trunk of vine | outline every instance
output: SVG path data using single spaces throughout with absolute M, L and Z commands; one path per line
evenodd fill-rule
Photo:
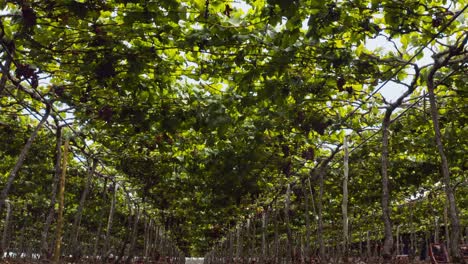
M 324 171 L 320 171 L 319 174 L 319 195 L 317 203 L 318 217 L 317 239 L 318 240 L 319 248 L 319 252 L 320 258 L 323 262 L 323 260 L 325 256 L 325 248 L 323 238 L 323 222 L 322 217 L 323 197 L 323 191 Z
M 47 106 L 46 111 L 39 123 L 35 128 L 31 134 L 25 145 L 21 151 L 16 163 L 14 167 L 10 173 L 5 184 L 5 185 L 0 194 L 0 212 L 2 212 L 5 201 L 7 198 L 12 185 L 17 176 L 18 173 L 23 164 L 30 149 L 34 141 L 37 136 L 39 131 L 46 122 L 49 116 L 50 112 L 50 106 Z
M 54 252 L 52 263 L 58 264 L 60 260 L 61 252 L 61 248 L 63 232 L 63 220 L 64 204 L 65 182 L 66 173 L 67 167 L 68 157 L 69 139 L 65 139 L 63 154 L 63 159 L 59 184 L 58 196 L 59 200 L 58 199 L 59 205 L 58 210 L 57 221 L 56 234 Z
M 275 263 L 278 263 L 279 259 L 279 240 L 278 219 L 279 215 L 278 212 L 275 211 L 274 222 L 274 259 Z
M 366 236 L 366 246 L 367 258 L 371 258 L 372 254 L 371 252 L 370 237 L 370 231 L 367 231 Z
M 130 263 L 134 256 L 134 251 L 136 243 L 136 239 L 138 234 L 138 226 L 140 218 L 140 210 L 137 208 L 135 212 L 135 215 L 133 223 L 132 233 L 130 241 L 130 244 L 128 257 L 126 263 Z
M 410 204 L 410 235 L 411 251 L 412 253 L 410 254 L 414 254 L 416 252 L 415 241 L 415 232 L 414 223 L 413 216 L 414 218 L 413 211 L 413 206 L 414 205 Z
M 413 65 L 414 69 L 414 75 L 411 83 L 406 91 L 393 103 L 387 107 L 382 123 L 382 143 L 381 166 L 382 194 L 382 198 L 381 202 L 382 208 L 382 216 L 384 224 L 384 241 L 382 255 L 384 259 L 384 263 L 389 263 L 391 259 L 392 255 L 393 246 L 392 225 L 390 213 L 390 200 L 389 179 L 388 175 L 389 155 L 389 130 L 391 123 L 391 116 L 394 110 L 401 105 L 404 99 L 412 94 L 416 88 L 420 73 L 420 69 L 417 65 Z
M 251 222 L 250 218 L 248 218 L 246 223 L 245 236 L 246 246 L 244 256 L 247 261 L 247 263 L 249 262 L 248 260 L 251 253 L 251 246 L 250 244 L 252 240 L 250 233 L 251 227 Z
M 398 225 L 397 227 L 396 234 L 396 255 L 400 255 L 401 254 L 400 247 L 400 226 L 402 225 Z
M 7 200 L 6 202 L 5 200 L 6 206 L 6 214 L 4 223 L 4 227 L 1 244 L 0 255 L 2 258 L 5 251 L 8 252 L 8 233 L 10 221 L 11 211 L 11 203 Z
M 129 247 L 126 261 L 123 263 L 130 263 L 132 258 L 133 258 L 133 251 L 131 248 L 132 239 L 133 235 L 133 225 L 136 221 L 136 219 L 133 219 L 132 215 L 132 210 L 130 197 L 129 197 L 128 193 L 126 193 L 127 199 L 127 205 L 129 213 L 128 212 L 127 221 L 127 225 L 125 239 L 122 244 L 118 257 L 115 261 L 115 263 L 120 263 L 123 258 L 124 258 L 125 252 L 128 244 L 130 246 Z
M 154 221 L 151 217 L 149 220 L 148 228 L 146 232 L 147 233 L 145 245 L 145 252 L 144 254 L 145 258 L 150 254 L 149 249 L 150 251 L 150 244 L 152 239 L 151 238 L 151 232 L 154 227 Z
M 268 217 L 267 211 L 265 210 L 262 215 L 262 247 L 261 262 L 265 261 L 265 260 L 267 256 L 267 246 L 266 237 L 267 233 Z
M 78 208 L 75 217 L 73 225 L 74 231 L 72 234 L 72 244 L 71 242 L 73 253 L 74 255 L 78 254 L 79 255 L 81 250 L 78 241 L 79 234 L 82 216 L 84 205 L 89 192 L 90 187 L 92 178 L 95 172 L 97 166 L 97 162 L 93 160 L 93 165 L 89 168 L 83 192 L 82 192 Z
M 113 220 L 115 210 L 116 200 L 116 195 L 118 190 L 118 186 L 117 183 L 114 183 L 114 187 L 113 196 L 109 213 L 106 231 L 106 234 L 104 244 L 104 249 L 102 255 L 103 259 L 107 259 L 107 257 L 110 252 L 108 252 L 109 250 L 110 238 Z
M 382 198 L 381 202 L 382 206 L 382 214 L 384 226 L 384 241 L 382 255 L 384 259 L 384 263 L 390 263 L 392 255 L 393 242 L 392 229 L 392 225 L 390 215 L 390 193 L 389 188 L 388 165 L 388 157 L 389 132 L 390 120 L 392 111 L 387 108 L 382 125 L 382 155 L 381 159 L 382 189 Z
M 306 257 L 306 261 L 309 261 L 310 255 L 310 243 L 311 229 L 309 211 L 309 194 L 307 189 L 305 185 L 306 183 L 304 182 L 302 186 L 303 191 L 305 199 L 305 219 L 306 225 L 305 244 L 305 248 L 304 252 Z
M 93 252 L 93 256 L 96 257 L 98 256 L 98 253 L 101 235 L 102 231 L 103 221 L 99 221 L 96 237 L 96 240 L 94 246 Z M 107 181 L 107 177 L 104 181 L 103 187 L 101 195 L 102 202 L 104 203 L 106 199 Z M 103 219 L 104 217 L 105 212 L 104 208 L 104 204 L 102 204 L 101 212 L 100 215 L 99 219 Z
M 240 258 L 242 253 L 241 246 L 242 241 L 241 240 L 241 228 L 239 225 L 236 229 L 236 249 L 235 258 L 239 261 Z
M 160 228 L 157 224 L 155 227 L 153 238 L 152 245 L 152 251 L 151 249 L 152 255 L 150 255 L 154 258 L 156 254 L 160 253 L 157 251 L 159 250 L 158 243 L 160 238 L 159 236 Z
M 292 260 L 294 255 L 293 248 L 293 240 L 290 223 L 290 216 L 289 218 L 290 210 L 290 201 L 291 191 L 290 184 L 287 185 L 285 204 L 285 211 L 284 209 L 285 215 L 285 219 L 287 238 L 287 244 L 288 242 L 287 249 L 287 257 L 291 260 Z
M 451 251 L 450 238 L 449 226 L 448 219 L 448 206 L 447 202 L 444 202 L 444 227 L 447 250 L 449 252 Z
M 448 203 L 448 212 L 450 216 L 451 228 L 450 241 L 448 241 L 450 245 L 450 253 L 453 263 L 463 263 L 463 260 L 458 249 L 460 238 L 460 221 L 454 191 L 451 185 L 449 167 L 443 144 L 439 121 L 439 116 L 438 109 L 434 92 L 435 87 L 433 78 L 434 74 L 431 72 L 428 76 L 427 85 L 430 105 L 430 109 L 436 143 L 441 161 L 442 173 L 442 179 Z
M 53 220 L 55 212 L 55 208 L 57 192 L 57 188 L 61 172 L 61 168 L 62 152 L 61 148 L 62 144 L 62 129 L 57 123 L 56 136 L 56 148 L 55 161 L 54 176 L 53 176 L 51 192 L 48 212 L 41 235 L 41 256 L 46 257 L 44 258 L 49 258 L 50 253 L 48 243 L 48 237 L 50 226 Z
M 28 219 L 26 210 L 23 207 L 23 210 L 21 210 L 20 217 L 20 219 L 23 219 L 20 224 L 19 233 L 20 233 L 19 237 L 18 248 L 19 248 L 21 252 L 26 252 L 25 242 L 25 229 L 28 223 L 27 222 Z
M 312 210 L 314 217 L 318 219 L 317 214 L 316 204 L 314 196 L 314 193 L 311 185 L 310 178 L 307 179 L 307 181 L 309 190 L 311 205 L 312 203 Z M 311 235 L 311 230 L 309 236 L 310 237 Z M 318 222 L 317 225 L 318 227 Z M 310 256 L 311 258 L 311 255 Z
M 153 226 L 150 235 L 150 243 L 148 256 L 151 257 L 153 254 L 154 248 L 154 244 L 156 233 L 157 235 L 156 230 L 158 226 L 156 222 L 156 221 L 153 220 Z
M 161 251 L 163 256 L 166 255 L 166 245 L 167 241 L 166 236 L 167 236 L 166 231 L 168 229 L 164 228 L 163 229 L 161 244 Z
M 144 230 L 142 231 L 144 232 L 143 239 L 143 256 L 146 256 L 147 252 L 146 253 L 148 237 L 149 227 L 149 223 L 150 221 L 148 217 L 144 217 L 143 222 L 143 226 Z M 145 213 L 145 211 L 143 207 L 143 216 Z
M 234 263 L 232 262 L 233 256 L 233 235 L 231 231 L 228 235 L 228 239 L 229 243 L 228 241 L 229 246 L 227 254 L 228 258 L 228 263 Z

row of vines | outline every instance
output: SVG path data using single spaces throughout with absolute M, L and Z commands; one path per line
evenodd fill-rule
M 151 262 L 184 263 L 184 256 L 205 256 L 206 263 L 390 262 L 402 254 L 413 260 L 427 260 L 429 244 L 443 242 L 453 263 L 464 263 L 459 247 L 467 240 L 468 193 L 466 152 L 468 148 L 467 111 L 467 1 L 431 0 L 235 0 L 63 0 L 0 0 L 0 220 L 2 258 L 6 261 L 99 262 Z

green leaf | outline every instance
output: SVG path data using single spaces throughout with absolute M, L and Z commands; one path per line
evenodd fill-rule
M 407 49 L 409 42 L 409 36 L 406 34 L 405 34 L 401 36 L 400 40 L 402 44 L 402 48 L 405 49 Z

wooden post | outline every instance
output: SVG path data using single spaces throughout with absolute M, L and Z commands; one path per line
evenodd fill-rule
M 262 214 L 262 248 L 261 261 L 265 261 L 265 259 L 267 255 L 266 241 L 267 223 L 267 212 L 265 209 Z
M 256 230 L 256 223 L 257 217 L 255 216 L 252 217 L 251 226 L 251 232 L 249 232 L 250 236 L 251 246 L 250 244 L 251 253 L 249 254 L 251 258 L 253 258 L 257 256 Z
M 302 235 L 298 234 L 299 236 L 299 240 L 300 248 L 299 246 L 300 252 L 299 250 L 300 255 L 300 259 L 301 263 L 306 263 L 305 247 L 305 237 Z
M 61 247 L 63 232 L 63 219 L 64 203 L 65 181 L 67 167 L 68 159 L 69 139 L 68 137 L 65 141 L 64 145 L 62 165 L 61 176 L 59 182 L 59 186 L 58 201 L 59 203 L 57 220 L 56 237 L 53 258 L 51 263 L 57 264 L 59 263 L 61 254 Z
M 136 206 L 135 210 L 133 222 L 133 227 L 131 232 L 130 245 L 128 255 L 126 262 L 127 263 L 131 263 L 132 260 L 135 254 L 134 252 L 138 233 L 138 226 L 140 218 L 140 213 L 141 215 L 140 208 Z M 131 209 L 130 198 L 129 200 L 129 206 Z M 130 216 L 131 215 L 131 211 L 129 211 Z
M 104 250 L 102 254 L 103 259 L 104 258 L 107 258 L 109 248 L 110 238 L 112 226 L 116 203 L 116 197 L 118 189 L 118 185 L 116 181 L 114 184 L 114 191 L 110 209 L 109 213 L 105 239 L 104 246 Z
M 363 234 L 361 229 L 359 232 L 359 254 L 360 256 L 363 255 L 363 250 L 362 245 L 363 247 L 362 243 L 363 245 Z
M 287 260 L 292 262 L 293 258 L 293 240 L 291 228 L 290 223 L 290 219 L 289 215 L 290 211 L 291 195 L 291 185 L 288 183 L 287 185 L 285 201 L 285 207 L 284 211 L 285 217 L 285 221 L 287 237 L 287 244 L 286 248 L 287 252 Z
M 1 258 L 3 257 L 3 253 L 6 252 L 8 252 L 8 234 L 9 224 L 11 213 L 11 205 L 10 201 L 6 200 L 5 199 L 6 211 L 3 234 L 1 242 L 1 251 L 0 251 L 2 254 L 0 257 Z
M 160 252 L 160 246 L 159 248 L 160 241 L 159 243 L 160 239 L 160 226 L 158 225 L 157 224 L 156 229 L 154 244 L 154 247 L 156 251 L 158 251 L 159 254 Z
M 367 250 L 367 257 L 370 258 L 371 256 L 371 252 L 370 237 L 370 232 L 368 229 L 366 236 L 367 244 L 366 242 Z
M 348 256 L 348 250 L 349 236 L 348 238 L 349 230 L 348 207 L 348 180 L 349 168 L 348 164 L 349 156 L 348 149 L 347 138 L 345 135 L 344 142 L 344 167 L 343 186 L 342 184 L 343 192 L 342 208 L 343 226 L 343 255 L 345 259 L 345 262 L 347 262 Z
M 319 255 L 321 259 L 325 259 L 325 248 L 323 238 L 323 221 L 322 217 L 323 203 L 324 183 L 324 171 L 319 171 L 319 194 L 317 207 L 318 211 L 318 222 L 317 235 L 319 247 Z
M 445 239 L 447 251 L 449 255 L 449 259 L 452 251 L 451 250 L 450 236 L 448 224 L 448 199 L 444 199 L 446 200 L 444 203 L 444 221 L 445 235 Z
M 242 225 L 239 225 L 237 228 L 236 241 L 237 239 L 236 256 L 236 262 L 243 262 L 243 248 L 242 231 Z M 242 257 L 242 261 L 241 259 Z
M 25 237 L 25 229 L 27 225 L 28 214 L 25 210 L 24 208 L 23 208 L 20 214 L 21 215 L 21 219 L 23 219 L 21 222 L 21 227 L 19 231 L 19 233 L 20 233 L 18 246 L 20 251 L 22 252 L 26 252 Z
M 400 255 L 400 236 L 399 238 L 400 226 L 402 225 L 398 225 L 397 227 L 396 234 L 396 254 L 399 255 Z
M 278 216 L 279 216 L 277 211 L 275 211 L 274 222 L 274 259 L 274 263 L 278 263 L 279 259 L 279 249 L 280 249 L 279 245 L 279 241 L 278 220 Z
M 147 248 L 146 257 L 149 257 L 151 254 L 151 243 L 153 239 L 153 231 L 155 227 L 155 220 L 151 218 L 150 224 L 150 228 L 148 234 L 148 243 Z
M 161 226 L 160 233 L 159 247 L 161 256 L 163 257 L 164 255 L 164 250 L 165 250 L 164 246 L 166 241 L 165 240 L 165 227 L 163 226 Z
M 82 192 L 78 208 L 75 217 L 73 227 L 74 231 L 72 234 L 72 239 L 71 243 L 73 252 L 73 256 L 81 251 L 81 243 L 78 242 L 79 235 L 82 216 L 86 200 L 91 186 L 91 182 L 95 172 L 97 165 L 97 160 L 93 160 L 93 163 L 89 169 L 88 167 L 88 171 L 84 188 L 83 192 Z
M 233 246 L 234 246 L 233 236 L 233 232 L 229 232 L 228 237 L 229 248 L 228 251 L 228 263 L 232 264 L 233 262 L 233 254 L 234 250 Z
M 145 218 L 144 232 L 145 232 L 143 239 L 144 239 L 144 249 L 143 247 L 144 253 L 144 258 L 146 259 L 148 255 L 149 251 L 150 236 L 149 238 L 149 236 L 152 225 L 153 220 L 151 219 Z
M 410 203 L 410 236 L 411 254 L 413 254 L 414 255 L 416 251 L 415 234 L 414 226 L 413 213 L 413 205 L 414 204 Z
M 305 261 L 307 261 L 308 263 L 311 254 L 310 253 L 310 241 L 311 229 L 309 211 L 309 193 L 307 189 L 306 190 L 305 181 L 302 186 L 304 197 L 305 205 L 304 203 L 305 209 L 304 207 L 305 213 L 305 222 L 306 226 L 304 251 L 305 257 Z
M 313 213 L 314 218 L 318 221 L 317 222 L 316 224 L 318 228 L 319 222 L 319 220 L 316 207 L 314 196 L 314 192 L 311 186 L 310 178 L 307 178 L 307 182 L 310 195 L 310 199 L 312 207 Z M 308 233 L 309 239 L 309 253 L 311 252 L 310 243 L 310 238 L 311 234 L 310 233 L 311 231 L 309 230 L 309 235 Z M 317 235 L 317 241 L 318 239 L 318 233 Z M 311 257 L 311 254 L 309 254 L 309 257 Z
M 62 129 L 56 120 L 56 139 L 55 152 L 56 158 L 55 156 L 54 172 L 52 182 L 49 206 L 45 223 L 44 224 L 41 236 L 41 258 L 48 258 L 50 248 L 48 244 L 48 239 L 50 226 L 52 223 L 55 213 L 55 207 L 57 196 L 57 187 L 59 184 L 60 174 L 61 174 L 60 170 L 62 158 L 62 139 L 63 141 L 62 133 Z
M 252 239 L 250 235 L 251 226 L 251 222 L 250 218 L 247 219 L 246 228 L 246 236 L 245 234 L 246 240 L 246 246 L 245 255 L 248 263 L 250 256 L 251 258 L 252 252 L 252 243 L 251 245 Z
M 93 257 L 97 259 L 98 257 L 98 250 L 99 248 L 101 235 L 102 231 L 103 221 L 99 221 L 97 232 L 94 244 L 93 253 Z M 106 196 L 107 184 L 107 178 L 105 178 L 101 195 L 101 203 L 102 207 L 101 210 L 100 219 L 104 218 L 105 211 L 104 210 L 104 203 L 106 199 L 107 195 Z

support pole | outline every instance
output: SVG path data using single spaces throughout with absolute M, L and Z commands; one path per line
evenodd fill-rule
M 62 165 L 61 175 L 59 183 L 59 191 L 58 195 L 59 201 L 58 199 L 59 204 L 57 220 L 56 236 L 54 252 L 53 256 L 52 263 L 57 264 L 59 263 L 61 254 L 61 247 L 63 232 L 63 221 L 64 203 L 65 181 L 66 173 L 68 161 L 69 139 L 68 137 L 65 141 L 64 145 Z

